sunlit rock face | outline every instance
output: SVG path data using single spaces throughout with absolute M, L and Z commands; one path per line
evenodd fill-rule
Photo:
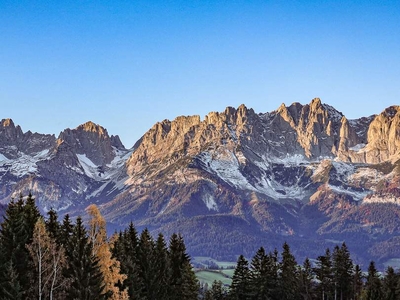
M 30 191 L 35 194 L 42 211 L 54 208 L 61 214 L 80 215 L 91 202 L 99 205 L 109 224 L 116 227 L 124 227 L 132 221 L 139 227 L 149 227 L 154 233 L 161 231 L 168 233 L 179 231 L 191 237 L 189 251 L 203 255 L 227 253 L 234 254 L 247 251 L 250 256 L 254 248 L 267 241 L 277 247 L 285 240 L 290 239 L 301 248 L 311 252 L 330 245 L 328 241 L 346 239 L 351 236 L 355 247 L 361 242 L 368 249 L 376 249 L 376 244 L 399 233 L 396 225 L 384 217 L 385 211 L 389 216 L 399 210 L 400 165 L 399 146 L 399 106 L 386 108 L 381 114 L 351 120 L 331 106 L 316 98 L 308 104 L 295 103 L 288 105 L 283 104 L 272 112 L 258 113 L 242 104 L 239 108 L 228 107 L 222 112 L 211 112 L 203 118 L 199 116 L 182 116 L 157 123 L 145 133 L 130 150 L 125 149 L 118 136 L 109 136 L 106 129 L 91 122 L 61 132 L 58 137 L 29 132 L 25 133 L 9 119 L 3 120 L 0 127 L 0 172 L 1 180 L 0 199 L 3 204 L 11 198 Z M 247 242 L 244 250 L 241 239 Z M 215 246 L 216 235 L 220 244 Z

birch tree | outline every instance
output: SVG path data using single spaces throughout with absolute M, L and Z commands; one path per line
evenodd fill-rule
M 34 263 L 36 274 L 34 281 L 35 282 L 34 287 L 36 289 L 37 295 L 39 300 L 44 299 L 50 299 L 50 300 L 62 298 L 64 288 L 67 286 L 68 282 L 62 274 L 62 270 L 66 264 L 65 252 L 63 247 L 57 245 L 54 239 L 50 237 L 46 229 L 45 224 L 42 218 L 39 218 L 35 225 L 33 235 L 32 243 L 28 244 L 27 248 L 31 256 Z

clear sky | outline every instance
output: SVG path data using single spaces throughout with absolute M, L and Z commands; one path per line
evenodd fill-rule
M 238 107 L 242 103 L 258 112 L 267 112 L 278 108 L 281 103 L 309 103 L 314 96 L 335 107 L 350 119 L 381 112 L 386 107 L 400 103 L 400 1 L 234 1 L 168 1 L 115 0 L 111 1 L 78 1 L 0 0 L 0 118 L 12 118 L 23 130 L 57 134 L 65 128 L 74 128 L 89 120 L 104 126 L 110 134 L 117 134 L 128 148 L 156 122 L 182 115 L 205 115 L 211 111 L 222 111 L 228 106 Z

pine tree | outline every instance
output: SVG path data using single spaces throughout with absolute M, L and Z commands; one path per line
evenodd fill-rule
M 34 228 L 36 223 L 41 216 L 41 215 L 38 208 L 35 203 L 35 198 L 31 195 L 33 194 L 29 193 L 24 206 L 24 224 L 26 229 L 27 235 L 28 236 L 27 243 L 29 243 L 32 241 Z
M 0 278 L 0 285 L 4 282 L 9 282 L 10 278 L 5 277 L 7 273 L 6 270 L 8 264 L 11 264 L 16 274 L 16 279 L 24 297 L 28 296 L 30 288 L 30 282 L 33 275 L 28 267 L 31 265 L 32 261 L 27 249 L 25 245 L 32 241 L 34 226 L 40 215 L 35 203 L 34 199 L 30 193 L 24 202 L 23 195 L 21 194 L 18 201 L 14 202 L 14 199 L 10 202 L 5 213 L 4 221 L 1 225 L 0 238 L 0 250 L 1 254 L 0 259 L 0 272 L 3 278 Z M 5 289 L 0 287 L 0 292 Z M 0 298 L 4 296 L 1 293 Z
M 58 217 L 57 212 L 53 209 L 52 209 L 46 214 L 48 214 L 48 218 L 46 221 L 46 228 L 48 233 L 50 237 L 54 239 L 60 244 L 61 225 L 60 224 L 58 221 Z
M 206 299 L 213 300 L 222 300 L 226 299 L 227 295 L 227 292 L 223 285 L 221 281 L 215 281 L 217 280 L 213 281 L 212 285 L 210 289 L 206 291 Z
M 363 290 L 363 279 L 364 277 L 361 269 L 359 265 L 356 265 L 354 269 L 352 282 L 353 292 L 353 298 L 354 300 L 358 300 L 361 299 L 361 295 Z
M 173 300 L 186 300 L 197 299 L 198 293 L 199 288 L 197 280 L 190 262 L 190 258 L 186 251 L 186 247 L 184 243 L 183 239 L 181 235 L 173 234 L 170 239 L 169 252 L 169 257 L 170 273 L 169 277 L 170 281 L 169 286 L 171 287 L 168 299 Z
M 4 274 L 5 281 L 2 281 L 0 286 L 1 290 L 0 292 L 1 298 L 3 300 L 22 300 L 24 299 L 23 292 L 20 285 L 18 278 L 18 275 L 15 269 L 12 264 L 12 262 L 10 262 L 5 265 L 5 270 L 3 276 Z
M 373 261 L 371 261 L 368 270 L 368 274 L 367 279 L 363 293 L 363 299 L 368 300 L 372 300 L 381 299 L 383 298 L 382 289 L 381 279 L 380 278 L 377 270 Z
M 331 254 L 329 248 L 327 248 L 324 256 L 319 256 L 317 259 L 317 265 L 314 269 L 314 271 L 316 278 L 320 283 L 317 287 L 317 295 L 323 300 L 331 299 L 333 296 L 332 289 L 333 291 L 333 272 L 332 267 Z
M 266 267 L 267 265 L 267 273 L 266 277 L 269 279 L 265 281 L 268 282 L 268 298 L 273 299 L 279 299 L 279 280 L 278 276 L 279 270 L 279 264 L 278 257 L 279 253 L 277 249 L 275 249 L 272 253 L 270 252 L 267 256 Z
M 250 273 L 249 282 L 250 292 L 253 299 L 266 299 L 269 292 L 270 279 L 268 275 L 267 256 L 263 247 L 260 247 L 253 258 L 250 265 Z
M 386 274 L 383 280 L 383 287 L 382 287 L 384 298 L 386 300 L 395 300 L 400 298 L 399 295 L 397 288 L 399 282 L 399 278 L 398 274 L 396 274 L 393 268 L 394 267 L 388 267 L 386 271 Z
M 103 294 L 104 286 L 104 280 L 100 268 L 98 259 L 92 254 L 93 247 L 88 237 L 81 218 L 78 216 L 72 235 L 69 239 L 68 250 L 69 258 L 68 256 L 69 264 L 68 275 L 71 281 L 71 285 L 68 291 L 67 299 L 76 300 L 99 300 L 108 298 Z
M 309 300 L 313 299 L 314 292 L 313 277 L 313 273 L 311 263 L 310 261 L 307 257 L 303 264 L 303 267 L 299 270 L 300 276 L 300 293 L 302 296 L 304 300 Z
M 352 295 L 351 280 L 352 279 L 353 265 L 350 255 L 349 250 L 344 242 L 341 247 L 336 246 L 333 253 L 332 258 L 332 265 L 334 284 L 334 291 L 335 299 L 345 300 L 347 299 L 351 299 Z
M 294 256 L 291 254 L 289 245 L 285 242 L 283 246 L 282 259 L 280 265 L 279 287 L 280 299 L 285 300 L 297 299 L 299 288 L 298 275 L 297 264 Z
M 137 232 L 132 222 L 131 222 L 127 229 L 120 233 L 115 240 L 112 250 L 113 257 L 120 261 L 121 269 L 121 273 L 128 275 L 123 283 L 119 285 L 121 290 L 127 288 L 130 299 L 138 299 L 137 295 L 141 292 L 142 286 L 143 286 L 142 279 L 139 275 L 138 256 L 137 254 L 138 250 L 138 239 Z
M 244 300 L 251 299 L 251 292 L 249 284 L 250 282 L 250 270 L 248 264 L 248 262 L 243 255 L 240 255 L 237 261 L 236 267 L 233 275 L 232 280 L 230 294 L 231 299 Z
M 139 275 L 142 279 L 142 288 L 140 292 L 137 296 L 141 299 L 155 299 L 156 279 L 155 256 L 155 250 L 154 252 L 155 245 L 154 241 L 149 232 L 147 228 L 140 234 L 138 253 L 138 259 Z
M 156 286 L 155 287 L 155 299 L 166 299 L 170 291 L 169 290 L 168 282 L 170 282 L 169 273 L 169 262 L 168 257 L 169 255 L 167 246 L 163 235 L 160 233 L 157 239 L 154 251 L 154 262 Z
M 60 244 L 66 246 L 69 244 L 71 236 L 72 236 L 74 228 L 74 226 L 72 223 L 68 214 L 66 214 L 63 219 L 63 221 L 61 225 L 59 239 Z M 68 250 L 68 249 L 69 248 L 65 249 Z

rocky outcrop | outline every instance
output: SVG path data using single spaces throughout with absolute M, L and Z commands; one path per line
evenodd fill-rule
M 366 154 L 366 162 L 371 163 L 379 163 L 388 159 L 400 153 L 400 106 L 391 106 L 383 111 L 383 112 L 374 118 L 369 127 L 368 132 L 368 144 L 365 150 Z
M 30 131 L 24 133 L 19 125 L 15 126 L 14 122 L 10 119 L 3 119 L 0 123 L 0 153 L 6 157 L 10 159 L 14 159 L 20 156 L 21 152 L 30 155 L 48 149 L 55 141 L 55 136 L 46 134 L 33 133 Z
M 85 154 L 95 165 L 102 166 L 110 163 L 115 158 L 115 154 L 112 147 L 123 149 L 123 145 L 120 141 L 118 136 L 109 137 L 107 130 L 99 125 L 89 121 L 79 126 L 75 129 L 67 129 L 60 133 L 57 144 L 67 143 L 71 147 L 76 154 Z

